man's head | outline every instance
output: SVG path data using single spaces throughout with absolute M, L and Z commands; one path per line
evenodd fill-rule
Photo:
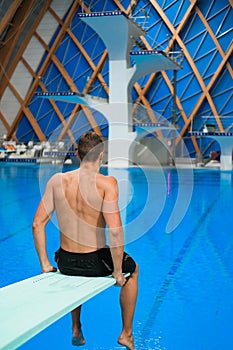
M 83 135 L 82 135 L 78 143 L 78 154 L 80 161 L 93 162 L 97 161 L 97 160 L 104 149 L 104 145 L 102 140 L 101 137 L 94 132 L 87 132 Z

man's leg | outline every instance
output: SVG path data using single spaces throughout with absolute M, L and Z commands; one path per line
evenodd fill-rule
M 122 314 L 123 328 L 121 333 L 118 339 L 118 343 L 122 345 L 127 346 L 130 350 L 134 350 L 134 342 L 132 330 L 133 318 L 136 304 L 138 289 L 138 266 L 136 266 L 136 269 L 127 282 L 121 289 L 120 302 Z
M 85 344 L 85 340 L 82 333 L 81 326 L 80 318 L 81 310 L 81 304 L 80 306 L 73 310 L 71 314 L 72 314 L 72 329 L 73 335 L 72 344 L 75 345 L 81 345 Z

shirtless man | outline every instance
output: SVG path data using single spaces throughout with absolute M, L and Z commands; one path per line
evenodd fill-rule
M 121 286 L 120 303 L 122 314 L 122 330 L 117 342 L 131 350 L 135 350 L 132 329 L 133 319 L 137 296 L 138 284 L 138 268 L 133 259 L 124 252 L 124 236 L 118 204 L 118 188 L 116 179 L 111 176 L 104 176 L 98 172 L 102 161 L 104 145 L 100 137 L 92 132 L 88 132 L 79 139 L 77 155 L 80 160 L 80 168 L 66 173 L 57 173 L 48 181 L 45 192 L 36 212 L 33 223 L 33 232 L 35 245 L 41 265 L 42 273 L 56 271 L 49 261 L 46 250 L 46 235 L 45 228 L 53 212 L 56 211 L 60 233 L 60 248 L 55 254 L 57 264 L 61 273 L 69 275 L 86 276 L 103 276 L 112 275 L 116 280 L 116 285 Z M 72 344 L 76 346 L 86 344 L 82 333 L 80 319 L 81 305 L 72 311 L 72 329 L 73 333 Z M 105 229 L 108 225 L 108 246 L 106 246 L 106 236 Z M 122 273 L 130 272 L 130 278 L 126 279 Z

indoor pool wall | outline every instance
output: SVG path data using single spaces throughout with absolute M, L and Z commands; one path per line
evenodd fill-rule
M 140 265 L 139 294 L 134 326 L 135 332 L 135 345 L 137 350 L 151 349 L 176 350 L 231 350 L 233 342 L 232 328 L 233 292 L 233 242 L 232 229 L 233 225 L 232 210 L 233 195 L 232 186 L 232 172 L 223 172 L 216 170 L 195 169 L 193 172 L 194 178 L 192 200 L 182 221 L 170 234 L 165 233 L 167 224 L 176 201 L 179 183 L 176 169 L 166 168 L 163 172 L 166 183 L 166 199 L 160 215 L 152 226 L 138 238 L 127 245 L 127 250 Z M 41 178 L 47 179 L 60 169 L 55 166 L 28 164 L 24 165 L 2 164 L 0 168 L 1 212 L 1 224 L 0 247 L 2 260 L 0 276 L 0 287 L 40 273 L 40 268 L 33 244 L 31 225 L 34 213 L 41 197 Z M 86 303 L 83 309 L 82 322 L 86 340 L 83 350 L 101 349 L 106 350 L 123 348 L 115 343 L 120 332 L 121 319 L 118 305 L 119 289 L 114 287 L 107 290 Z M 71 349 L 71 324 L 70 315 L 67 315 L 23 345 L 20 349 Z M 144 169 L 133 168 L 121 170 L 129 174 L 131 193 L 124 216 L 124 223 L 133 219 L 143 212 L 145 222 L 149 220 L 145 206 L 148 185 L 145 181 Z M 49 223 L 47 228 L 48 242 L 48 251 L 51 261 L 55 250 L 59 244 L 57 228 L 53 223 Z M 164 182 L 161 184 L 161 171 L 150 169 L 150 178 L 154 183 L 153 188 L 160 196 L 164 189 Z M 121 171 L 117 170 L 117 176 L 121 177 Z

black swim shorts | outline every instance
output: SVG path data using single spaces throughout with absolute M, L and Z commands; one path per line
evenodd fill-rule
M 106 276 L 111 275 L 113 271 L 113 263 L 111 255 L 110 247 L 106 247 L 96 251 L 88 253 L 74 253 L 66 251 L 61 248 L 58 249 L 55 254 L 55 260 L 61 273 L 66 275 L 77 276 L 95 277 Z M 124 252 L 122 267 L 122 273 L 128 273 L 126 272 L 132 273 L 135 271 L 136 265 L 134 261 L 128 254 Z

